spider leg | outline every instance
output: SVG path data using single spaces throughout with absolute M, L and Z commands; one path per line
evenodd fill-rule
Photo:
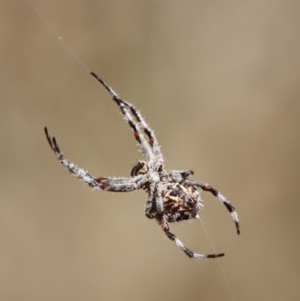
M 188 177 L 193 175 L 194 173 L 194 171 L 192 170 L 171 170 L 173 171 L 169 171 L 169 175 L 175 180 L 173 181 L 180 183 L 186 180 Z
M 142 148 L 149 153 L 149 162 L 154 161 L 154 164 L 158 166 L 158 167 L 162 167 L 163 161 L 162 155 L 156 138 L 153 131 L 149 127 L 142 116 L 136 109 L 133 105 L 121 99 L 114 90 L 109 87 L 106 83 L 93 72 L 89 73 L 100 82 L 108 92 L 119 107 L 122 113 L 129 124 L 133 130 L 136 139 L 140 145 L 142 144 L 141 140 L 141 135 L 138 134 L 140 133 L 137 129 L 137 125 L 134 125 L 133 121 L 130 116 L 124 108 L 124 107 L 128 107 L 135 118 L 142 128 L 143 128 L 144 132 L 148 138 L 149 144 L 152 148 L 153 152 L 148 148 L 146 148 L 143 144 Z M 155 154 L 153 158 L 153 153 Z
M 93 189 L 98 190 L 102 190 L 119 192 L 123 192 L 132 191 L 138 189 L 138 184 L 134 180 L 139 177 L 131 178 L 107 178 L 101 177 L 97 179 L 92 176 L 84 170 L 80 168 L 74 164 L 64 157 L 60 150 L 56 141 L 55 137 L 51 138 L 46 127 L 44 129 L 47 140 L 51 148 L 58 159 L 69 171 L 72 174 L 89 185 Z
M 154 195 L 153 200 L 154 204 L 155 202 L 156 213 L 160 216 L 162 215 L 164 208 L 164 204 L 162 196 L 162 190 L 163 188 L 161 183 L 152 183 L 150 186 L 150 190 L 152 195 Z
M 162 185 L 158 183 L 151 183 L 149 188 L 149 192 L 146 203 L 145 213 L 146 217 L 150 218 L 151 219 L 157 216 L 161 216 L 163 212 L 164 208 L 164 205 L 162 195 Z M 153 209 L 155 209 L 155 212 L 153 212 Z
M 235 223 L 237 234 L 240 234 L 240 228 L 238 216 L 236 211 L 235 210 L 235 209 L 231 204 L 219 191 L 208 184 L 206 183 L 197 182 L 189 179 L 184 180 L 185 183 L 198 187 L 200 187 L 203 191 L 207 191 L 212 193 L 220 202 L 224 204 L 227 209 L 230 213 Z
M 145 216 L 150 219 L 154 218 L 154 216 L 151 212 L 151 211 L 153 207 L 153 195 L 149 194 L 147 198 L 145 210 Z
M 106 191 L 119 192 L 130 192 L 136 190 L 140 188 L 140 184 L 138 180 L 141 176 L 133 178 L 110 178 L 100 177 L 96 179 L 97 181 L 100 185 L 102 189 Z
M 131 104 L 127 102 L 123 101 L 123 103 L 129 107 L 132 113 L 143 129 L 149 140 L 149 143 L 153 150 L 154 155 L 156 159 L 156 165 L 159 167 L 163 165 L 163 159 L 161 151 L 154 133 L 151 129 L 147 124 L 142 116 L 137 110 L 134 105 Z
M 213 258 L 221 257 L 225 255 L 224 253 L 214 254 L 201 254 L 195 253 L 186 247 L 185 246 L 174 234 L 169 231 L 169 226 L 164 217 L 162 217 L 160 221 L 159 219 L 159 222 L 163 230 L 167 237 L 175 243 L 177 247 L 178 247 L 190 258 L 200 259 Z
M 127 103 L 120 99 L 116 92 L 112 89 L 100 78 L 93 72 L 89 73 L 106 89 L 118 106 L 125 119 L 133 130 L 135 139 L 136 139 L 140 146 L 143 152 L 149 161 L 152 159 L 153 161 L 153 154 L 143 135 L 142 136 L 138 125 L 134 123 L 134 122 L 131 116 L 126 109 Z

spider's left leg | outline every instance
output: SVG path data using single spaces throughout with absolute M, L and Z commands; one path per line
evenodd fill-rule
M 150 147 L 147 143 L 139 128 L 138 124 L 135 123 L 127 110 L 128 104 L 124 100 L 120 99 L 116 92 L 111 88 L 100 78 L 93 72 L 89 73 L 106 89 L 111 96 L 112 98 L 118 106 L 125 119 L 133 130 L 135 139 L 136 139 L 140 146 L 144 155 L 145 155 L 149 162 L 153 161 L 154 160 L 154 156 Z
M 169 226 L 164 216 L 159 220 L 158 221 L 161 226 L 167 237 L 175 243 L 177 247 L 178 247 L 190 258 L 200 259 L 213 258 L 221 257 L 225 255 L 224 253 L 214 254 L 201 254 L 195 253 L 186 247 L 184 245 L 174 234 L 169 231 Z
M 240 234 L 240 228 L 238 216 L 236 211 L 235 210 L 235 209 L 231 204 L 219 191 L 208 184 L 206 183 L 197 182 L 189 179 L 185 179 L 184 182 L 190 185 L 192 185 L 200 188 L 204 191 L 207 191 L 212 193 L 220 202 L 224 204 L 227 209 L 230 213 L 234 221 L 236 226 L 237 234 Z
M 89 185 L 93 189 L 98 190 L 102 190 L 119 192 L 124 192 L 131 191 L 135 190 L 139 188 L 138 182 L 139 176 L 132 178 L 106 178 L 102 177 L 98 178 L 98 179 L 92 176 L 84 170 L 80 168 L 76 165 L 72 163 L 67 159 L 63 155 L 59 148 L 57 143 L 55 137 L 50 137 L 46 126 L 44 129 L 47 140 L 51 148 L 58 159 L 69 171 L 72 174 Z

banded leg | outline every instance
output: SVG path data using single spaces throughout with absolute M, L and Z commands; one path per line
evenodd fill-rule
M 147 198 L 145 210 L 145 216 L 150 219 L 153 219 L 154 217 L 154 216 L 151 212 L 151 211 L 153 207 L 153 197 L 150 193 Z
M 163 162 L 162 154 L 161 154 L 157 140 L 153 132 L 149 127 L 142 116 L 141 115 L 136 109 L 133 105 L 121 99 L 113 89 L 109 87 L 106 83 L 93 72 L 89 73 L 100 82 L 109 93 L 114 101 L 116 102 L 125 118 L 128 122 L 129 124 L 132 128 L 135 134 L 135 138 L 138 140 L 136 136 L 137 131 L 136 130 L 134 126 L 134 124 L 131 118 L 131 122 L 128 120 L 128 115 L 127 117 L 125 116 L 130 114 L 128 114 L 124 107 L 128 107 L 135 118 L 142 128 L 143 128 L 144 132 L 148 138 L 149 142 L 149 144 L 153 150 L 154 154 L 154 158 L 153 156 L 148 158 L 151 163 L 151 158 L 158 167 L 162 166 Z M 141 144 L 139 140 L 138 142 Z M 152 154 L 151 150 L 150 153 Z
M 188 179 L 188 177 L 193 175 L 195 173 L 191 170 L 170 170 L 172 171 L 168 171 L 168 176 L 170 176 L 173 180 L 173 181 L 177 183 L 181 183 Z
M 149 143 L 152 147 L 155 158 L 155 162 L 158 167 L 162 167 L 163 163 L 163 159 L 161 151 L 154 133 L 151 129 L 147 124 L 141 114 L 136 110 L 135 106 L 122 100 L 121 100 L 123 103 L 129 107 L 132 113 L 143 129 L 149 140 Z
M 194 181 L 189 179 L 186 179 L 184 182 L 188 184 L 193 185 L 200 188 L 204 191 L 207 191 L 212 193 L 220 202 L 224 204 L 227 209 L 230 213 L 235 223 L 237 234 L 240 234 L 240 228 L 238 216 L 236 211 L 235 210 L 235 209 L 231 204 L 219 191 L 208 184 Z
M 80 168 L 74 164 L 64 157 L 60 150 L 56 141 L 55 137 L 51 138 L 46 127 L 44 129 L 47 140 L 51 148 L 58 159 L 69 171 L 72 174 L 89 185 L 93 189 L 98 190 L 102 190 L 118 192 L 123 192 L 132 191 L 138 189 L 137 183 L 133 179 L 135 178 L 116 178 L 114 179 L 101 177 L 97 179 L 92 176 L 84 170 Z
M 203 254 L 195 253 L 186 247 L 184 245 L 174 234 L 169 231 L 169 227 L 166 221 L 162 221 L 165 219 L 163 217 L 162 220 L 160 222 L 161 226 L 167 237 L 175 243 L 177 247 L 178 247 L 190 258 L 200 259 L 213 258 L 221 257 L 225 255 L 224 253 L 214 254 Z
M 139 189 L 140 186 L 137 181 L 136 182 L 134 178 L 110 178 L 100 177 L 96 179 L 99 184 L 103 190 L 107 191 L 118 192 L 130 192 Z
M 112 89 L 100 78 L 93 72 L 89 73 L 106 89 L 118 106 L 125 119 L 133 130 L 135 139 L 136 139 L 140 146 L 142 150 L 144 155 L 147 157 L 148 161 L 153 160 L 153 154 L 143 135 L 142 136 L 138 125 L 134 123 L 134 122 L 131 116 L 126 109 L 127 103 L 120 99 L 116 92 Z
M 164 205 L 162 197 L 162 188 L 160 184 L 151 183 L 150 187 L 150 191 L 147 198 L 145 212 L 146 217 L 150 218 L 151 219 L 158 215 L 159 216 L 163 215 L 162 214 L 164 209 Z M 154 214 L 152 213 L 155 212 Z

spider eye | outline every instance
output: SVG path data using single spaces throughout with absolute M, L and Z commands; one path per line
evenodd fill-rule
M 130 174 L 132 178 L 133 177 L 141 174 L 145 174 L 147 173 L 149 169 L 148 165 L 144 162 L 143 161 L 139 161 L 132 169 Z

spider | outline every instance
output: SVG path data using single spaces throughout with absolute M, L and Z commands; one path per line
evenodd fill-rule
M 146 161 L 138 161 L 136 165 L 131 169 L 130 177 L 126 178 L 94 177 L 65 158 L 62 153 L 56 141 L 55 137 L 50 137 L 46 126 L 44 130 L 49 144 L 57 158 L 69 171 L 72 174 L 89 185 L 92 189 L 116 192 L 128 192 L 140 189 L 144 190 L 147 194 L 145 210 L 145 214 L 147 218 L 156 220 L 167 237 L 171 240 L 190 258 L 200 259 L 221 257 L 225 255 L 224 253 L 214 254 L 201 254 L 195 253 L 186 247 L 174 234 L 170 232 L 169 223 L 198 218 L 203 205 L 200 195 L 201 190 L 210 192 L 224 205 L 230 213 L 235 223 L 237 233 L 240 234 L 240 229 L 238 217 L 234 207 L 230 203 L 227 199 L 214 188 L 208 184 L 190 179 L 193 174 L 193 170 L 165 170 L 163 164 L 164 160 L 154 133 L 149 127 L 142 116 L 133 105 L 123 100 L 100 78 L 94 72 L 89 73 L 105 88 L 117 105 L 125 119 L 134 132 L 134 136 L 142 152 L 146 158 Z

